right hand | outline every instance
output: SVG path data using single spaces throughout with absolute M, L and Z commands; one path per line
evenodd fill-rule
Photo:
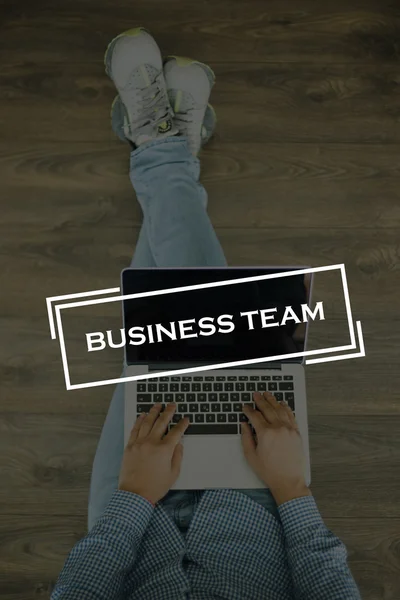
M 293 413 L 287 404 L 278 403 L 272 394 L 266 392 L 262 395 L 256 392 L 253 397 L 258 410 L 253 409 L 250 405 L 243 405 L 243 411 L 256 432 L 257 439 L 255 441 L 248 423 L 242 423 L 242 443 L 245 456 L 254 471 L 270 490 L 278 505 L 296 498 L 311 495 L 305 481 L 304 470 L 304 456 L 301 437 Z
M 160 404 L 154 404 L 148 414 L 142 413 L 138 418 L 133 428 L 127 445 L 124 452 L 119 481 L 119 489 L 140 495 L 155 505 L 166 494 L 178 478 L 183 455 L 183 448 L 181 440 L 185 431 L 190 424 L 187 418 L 182 419 L 168 432 L 168 426 L 175 412 L 176 404 L 169 404 L 162 413 Z

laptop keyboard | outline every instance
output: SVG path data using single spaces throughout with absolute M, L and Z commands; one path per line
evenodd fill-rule
M 149 411 L 154 403 L 160 403 L 164 406 L 171 402 L 176 402 L 177 408 L 172 420 L 172 424 L 179 422 L 182 417 L 188 417 L 191 424 L 185 433 L 189 435 L 204 434 L 235 434 L 240 433 L 240 422 L 248 421 L 241 409 L 243 404 L 251 404 L 254 408 L 253 391 L 270 391 L 278 401 L 285 400 L 294 412 L 295 408 L 295 401 L 294 378 L 290 375 L 228 375 L 195 375 L 169 376 L 154 378 L 137 383 L 137 415 Z

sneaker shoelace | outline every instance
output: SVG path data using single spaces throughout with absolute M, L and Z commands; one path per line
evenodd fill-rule
M 179 130 L 184 133 L 188 140 L 189 145 L 194 153 L 197 153 L 199 149 L 198 147 L 201 142 L 202 128 L 201 124 L 199 131 L 195 131 L 193 126 L 194 122 L 194 118 L 193 114 L 194 110 L 194 107 L 184 110 L 186 112 L 176 113 L 174 118 L 175 124 Z
M 140 119 L 136 120 L 132 119 L 129 112 L 128 124 L 138 132 L 151 126 L 155 126 L 160 124 L 167 120 L 172 118 L 172 112 L 167 95 L 161 73 L 155 78 L 154 82 L 142 89 L 136 90 L 135 104 L 140 107 Z

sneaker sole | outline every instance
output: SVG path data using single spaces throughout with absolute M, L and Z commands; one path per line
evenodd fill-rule
M 208 104 L 203 122 L 202 129 L 204 129 L 206 133 L 202 138 L 201 148 L 205 146 L 214 135 L 217 123 L 217 119 L 216 112 L 214 108 L 211 104 Z
M 106 74 L 111 78 L 111 67 L 110 62 L 112 54 L 113 48 L 114 50 L 115 45 L 120 38 L 128 36 L 129 37 L 135 37 L 139 35 L 143 32 L 150 33 L 147 29 L 143 27 L 139 27 L 137 28 L 133 28 L 121 33 L 112 40 L 108 45 L 105 52 L 104 57 L 104 63 Z

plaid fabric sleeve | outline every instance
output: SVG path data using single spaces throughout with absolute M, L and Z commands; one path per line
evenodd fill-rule
M 121 597 L 126 571 L 132 568 L 140 542 L 145 532 L 153 512 L 153 506 L 146 500 L 138 495 L 122 491 L 116 491 L 105 511 L 88 535 L 76 544 L 69 555 L 51 596 L 51 600 L 82 600 L 83 598 L 93 600 L 112 600 Z
M 309 496 L 290 501 L 280 506 L 279 512 L 284 532 L 286 549 L 296 600 L 362 600 L 347 564 L 347 553 L 344 544 L 326 528 L 324 524 L 313 497 Z

